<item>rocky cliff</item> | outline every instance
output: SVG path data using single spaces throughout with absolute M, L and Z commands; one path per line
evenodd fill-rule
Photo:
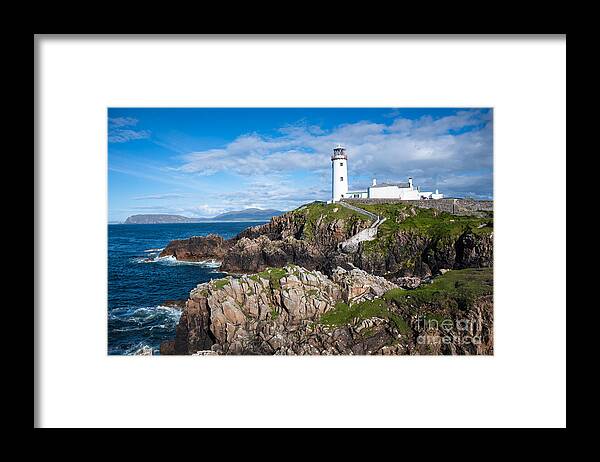
M 380 275 L 403 284 L 406 278 L 426 278 L 438 274 L 440 270 L 491 266 L 493 258 L 493 218 L 491 212 L 480 213 L 476 216 L 460 216 L 433 209 L 425 209 L 401 203 L 360 205 L 363 209 L 387 219 L 379 228 L 376 240 L 362 242 L 350 252 L 341 252 L 338 245 L 371 225 L 372 220 L 366 216 L 336 204 L 313 203 L 274 218 L 267 224 L 249 228 L 230 240 L 220 239 L 216 236 L 198 237 L 170 242 L 160 256 L 174 255 L 177 259 L 198 261 L 209 258 L 222 261 L 221 270 L 232 273 L 251 273 L 263 271 L 267 268 L 295 264 L 330 275 L 339 266 L 348 263 L 376 275 Z
M 190 294 L 177 327 L 176 338 L 161 345 L 161 354 L 340 354 L 351 355 L 374 354 L 492 354 L 492 272 L 489 268 L 450 271 L 415 290 L 404 290 L 386 279 L 348 265 L 332 269 L 330 278 L 320 272 L 292 265 L 281 268 L 270 268 L 257 274 L 226 278 L 198 285 Z
M 195 236 L 188 239 L 178 240 L 171 241 L 160 254 L 161 257 L 170 256 L 174 256 L 177 260 L 186 261 L 203 261 L 209 259 L 222 260 L 227 252 L 233 245 L 233 240 L 226 240 L 215 234 L 210 234 L 207 236 Z

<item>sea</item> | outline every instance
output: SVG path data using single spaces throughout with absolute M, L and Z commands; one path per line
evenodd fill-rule
M 180 262 L 171 257 L 158 258 L 161 251 L 172 239 L 182 239 L 214 233 L 226 238 L 231 238 L 248 227 L 266 222 L 230 222 L 163 224 L 108 224 L 108 355 L 130 355 L 142 352 L 159 353 L 160 343 L 164 340 L 174 339 L 176 326 L 181 314 L 180 309 L 168 305 L 168 300 L 186 300 L 189 293 L 197 284 L 224 277 L 225 273 L 219 272 L 219 263 L 214 261 L 196 262 Z

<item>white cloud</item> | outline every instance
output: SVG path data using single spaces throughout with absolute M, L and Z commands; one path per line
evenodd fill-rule
M 137 125 L 139 120 L 131 117 L 126 117 L 110 118 L 109 116 L 108 123 L 108 141 L 111 143 L 123 143 L 128 141 L 149 138 L 152 133 L 148 130 L 136 130 L 132 128 L 121 128 L 124 127 L 133 127 Z
M 135 206 L 131 207 L 131 210 L 140 211 L 149 211 L 149 213 L 175 213 L 178 209 L 173 207 L 156 205 L 142 205 L 140 206 Z
M 324 185 L 298 184 L 295 180 L 282 175 L 276 175 L 274 176 L 261 176 L 255 177 L 244 187 L 243 192 L 237 191 L 228 192 L 220 195 L 219 200 L 224 206 L 230 209 L 255 207 L 258 208 L 274 208 L 280 210 L 289 210 L 295 208 L 301 204 L 317 200 L 326 199 L 330 192 L 330 187 L 326 182 Z
M 109 127 L 115 128 L 116 127 L 130 126 L 134 126 L 138 123 L 138 119 L 131 117 L 120 117 L 114 118 L 108 117 Z
M 111 143 L 123 143 L 128 141 L 141 139 L 145 139 L 150 137 L 150 131 L 146 130 L 142 130 L 138 131 L 134 130 L 115 129 L 109 132 L 108 141 Z
M 165 199 L 182 198 L 186 196 L 184 194 L 172 193 L 165 193 L 163 194 L 153 194 L 133 197 L 133 200 L 161 200 Z
M 255 133 L 241 136 L 222 148 L 189 153 L 181 157 L 182 162 L 175 170 L 196 175 L 211 175 L 222 172 L 244 175 L 287 175 L 300 170 L 321 176 L 329 171 L 331 148 L 338 143 L 346 145 L 349 158 L 350 180 L 361 181 L 360 177 L 376 177 L 394 180 L 404 179 L 411 175 L 422 184 L 427 184 L 442 189 L 442 185 L 450 186 L 450 181 L 443 178 L 469 177 L 487 170 L 491 176 L 492 162 L 492 121 L 490 112 L 481 110 L 462 110 L 453 115 L 436 119 L 426 116 L 415 120 L 398 117 L 390 120 L 390 124 L 381 124 L 365 121 L 342 125 L 330 130 L 304 124 L 283 127 L 279 130 L 280 136 L 266 137 Z M 477 193 L 491 195 L 491 181 L 478 184 Z M 303 185 L 294 185 L 296 193 L 303 190 Z M 285 195 L 285 191 L 278 190 L 280 194 Z M 351 183 L 351 187 L 359 186 Z
M 400 112 L 393 112 L 382 124 L 365 121 L 341 125 L 329 130 L 309 124 L 305 121 L 281 127 L 273 137 L 250 132 L 219 148 L 193 152 L 175 157 L 176 163 L 168 165 L 122 158 L 112 155 L 110 170 L 169 185 L 168 190 L 185 192 L 153 193 L 132 197 L 140 205 L 129 208 L 126 213 L 168 213 L 196 217 L 210 217 L 228 211 L 253 207 L 265 209 L 291 210 L 302 204 L 316 200 L 326 200 L 330 198 L 331 153 L 334 145 L 341 143 L 346 146 L 349 158 L 349 185 L 351 189 L 365 189 L 375 176 L 379 181 L 405 181 L 409 175 L 423 191 L 439 190 L 447 196 L 489 198 L 493 195 L 492 156 L 492 113 L 484 110 L 463 110 L 451 116 L 434 119 L 426 116 L 416 120 L 403 118 Z M 109 119 L 109 131 L 116 143 L 151 135 L 135 129 L 139 121 L 132 118 Z
M 184 207 L 183 210 L 187 216 L 194 217 L 212 217 L 228 210 L 222 207 L 217 207 L 205 204 L 193 205 L 195 206 Z

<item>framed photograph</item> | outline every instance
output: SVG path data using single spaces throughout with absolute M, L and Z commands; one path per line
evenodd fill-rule
M 566 36 L 242 36 L 38 36 L 34 38 L 36 298 L 34 427 L 566 427 Z M 487 411 L 476 416 L 464 411 L 464 403 L 477 403 Z M 199 400 L 182 399 L 192 388 Z M 157 410 L 156 396 L 169 393 Z M 551 215 L 553 226 L 540 226 Z
M 108 172 L 109 192 L 108 263 L 108 354 L 153 355 L 493 355 L 493 110 L 486 108 L 108 108 Z

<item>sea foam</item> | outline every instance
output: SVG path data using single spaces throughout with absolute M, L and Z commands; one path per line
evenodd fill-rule
M 135 263 L 155 263 L 172 266 L 181 265 L 193 265 L 205 267 L 210 268 L 217 268 L 221 266 L 221 262 L 213 259 L 209 259 L 200 261 L 189 261 L 177 260 L 173 255 L 161 257 L 160 256 L 150 257 L 136 257 L 130 260 Z

